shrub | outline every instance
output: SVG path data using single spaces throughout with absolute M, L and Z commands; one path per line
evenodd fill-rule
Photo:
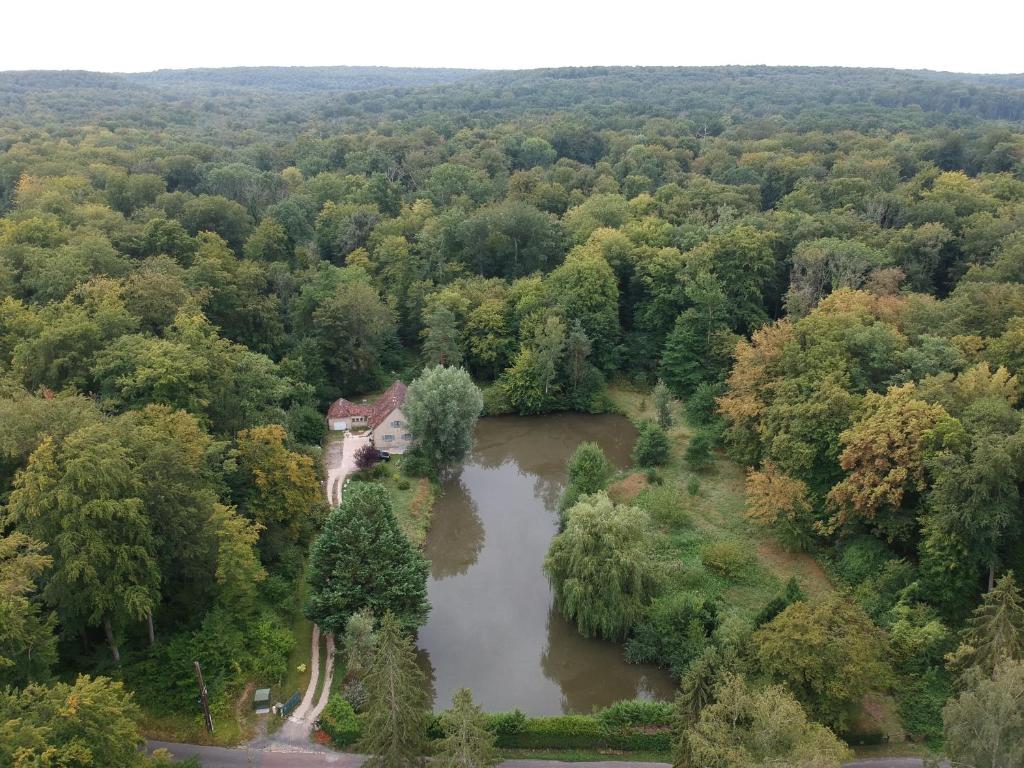
M 701 487 L 700 479 L 696 477 L 690 477 L 687 482 L 687 491 L 689 495 L 694 496 L 699 495 Z
M 724 385 L 717 383 L 713 384 L 705 382 L 698 385 L 687 399 L 685 403 L 685 411 L 688 419 L 692 424 L 704 426 L 712 424 L 718 419 L 716 398 L 724 392 Z
M 345 699 L 335 694 L 330 697 L 327 705 L 320 716 L 319 723 L 320 728 L 328 735 L 335 746 L 343 747 L 353 744 L 361 736 L 361 724 L 351 704 Z
M 577 447 L 568 463 L 568 480 L 570 484 L 576 486 L 580 494 L 587 495 L 595 493 L 605 488 L 612 468 L 601 447 L 595 442 L 583 442 Z
M 412 478 L 431 477 L 434 473 L 429 460 L 414 450 L 404 454 L 401 467 L 403 474 Z
M 652 485 L 661 485 L 664 481 L 662 476 L 656 468 L 652 467 L 648 467 L 645 473 L 645 476 L 648 483 Z
M 527 720 L 526 716 L 519 709 L 509 712 L 488 714 L 489 726 L 495 733 L 499 737 L 510 737 L 522 732 L 525 728 Z
M 953 694 L 951 674 L 941 668 L 932 668 L 919 675 L 914 675 L 901 678 L 895 689 L 898 711 L 905 730 L 915 738 L 934 743 L 942 739 L 943 733 L 942 709 Z
M 607 729 L 621 729 L 629 727 L 645 726 L 664 726 L 671 725 L 674 714 L 674 706 L 668 702 L 662 702 L 639 699 L 617 701 L 596 713 L 597 718 Z
M 603 745 L 606 733 L 600 722 L 592 716 L 578 715 L 527 718 L 521 731 L 511 736 L 498 737 L 498 746 L 527 749 L 548 748 L 588 748 Z
M 326 433 L 326 424 L 322 412 L 308 405 L 293 405 L 286 414 L 286 424 L 289 435 L 296 442 L 309 445 L 319 445 Z
M 409 490 L 411 486 L 409 480 L 405 478 L 402 478 L 397 481 L 396 486 L 399 490 Z
M 738 540 L 732 539 L 724 539 L 705 545 L 701 551 L 701 559 L 706 568 L 727 577 L 735 577 L 754 563 L 755 556 L 749 545 Z
M 857 586 L 870 577 L 878 573 L 886 562 L 896 557 L 885 543 L 875 537 L 865 535 L 851 539 L 844 548 L 837 564 L 839 576 L 844 581 L 851 586 Z
M 362 471 L 368 470 L 375 466 L 381 459 L 379 452 L 374 446 L 367 443 L 357 449 L 354 455 L 354 460 L 357 468 Z
M 700 655 L 708 644 L 708 639 L 718 626 L 719 621 L 716 606 L 696 593 L 680 592 L 655 599 L 650 605 L 636 626 L 626 645 L 626 656 L 629 661 L 637 663 L 655 663 L 667 667 L 678 677 L 695 657 Z
M 483 400 L 483 415 L 492 416 L 512 414 L 514 409 L 508 397 L 506 389 L 501 383 L 496 383 L 482 390 Z
M 669 458 L 669 441 L 666 431 L 652 421 L 642 421 L 638 426 L 638 435 L 632 456 L 634 462 L 640 466 L 647 467 L 664 464 Z
M 690 518 L 682 504 L 678 487 L 670 484 L 648 488 L 636 497 L 635 504 L 646 510 L 654 522 L 662 526 L 685 526 L 691 523 Z
M 686 448 L 685 459 L 688 467 L 693 471 L 702 471 L 712 464 L 714 459 L 712 452 L 714 437 L 711 433 L 705 430 L 700 430 L 693 435 Z

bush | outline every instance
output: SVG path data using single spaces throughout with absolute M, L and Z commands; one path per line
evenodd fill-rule
M 345 699 L 337 695 L 332 695 L 320 716 L 319 723 L 320 728 L 328 735 L 335 746 L 343 747 L 353 744 L 361 736 L 361 724 L 351 704 Z
M 362 471 L 367 471 L 376 465 L 381 459 L 379 451 L 374 446 L 367 443 L 360 447 L 354 454 L 354 460 L 357 468 Z
M 674 706 L 668 702 L 662 702 L 639 699 L 617 701 L 596 713 L 597 718 L 607 729 L 621 729 L 629 727 L 648 726 L 666 726 L 671 725 L 674 714 Z
M 717 383 L 713 384 L 705 382 L 698 385 L 687 399 L 685 403 L 685 410 L 687 418 L 693 425 L 704 426 L 710 425 L 719 420 L 715 398 L 724 393 L 724 385 Z
M 921 675 L 915 675 L 902 678 L 896 688 L 897 708 L 905 730 L 913 737 L 933 743 L 940 741 L 943 736 L 943 726 L 942 709 L 953 694 L 952 683 L 949 673 L 941 668 L 930 668 Z
M 482 390 L 483 400 L 483 415 L 489 416 L 506 415 L 513 413 L 514 409 L 507 395 L 505 387 L 500 383 L 496 383 Z
M 401 466 L 402 473 L 408 477 L 413 478 L 432 477 L 434 473 L 429 460 L 414 450 L 405 454 L 402 459 Z
M 510 737 L 522 732 L 526 725 L 527 717 L 518 709 L 511 712 L 488 714 L 488 725 L 495 733 L 498 737 Z
M 690 477 L 687 482 L 687 491 L 690 496 L 697 496 L 700 492 L 701 486 L 700 479 L 696 477 Z
M 691 522 L 689 515 L 683 507 L 678 487 L 671 484 L 648 488 L 638 495 L 634 503 L 638 506 L 647 511 L 653 521 L 660 526 L 688 526 Z
M 595 442 L 583 442 L 577 448 L 569 460 L 567 470 L 569 483 L 576 486 L 580 494 L 589 495 L 604 489 L 611 473 L 612 468 L 601 447 Z
M 396 486 L 399 490 L 409 490 L 411 486 L 409 480 L 405 478 L 402 478 L 397 481 Z
M 865 535 L 851 539 L 844 548 L 837 564 L 838 572 L 841 579 L 851 586 L 857 586 L 870 577 L 879 573 L 887 561 L 895 559 L 895 556 L 885 543 L 874 537 Z
M 681 675 L 691 661 L 702 653 L 709 643 L 708 639 L 718 626 L 719 620 L 715 605 L 696 593 L 680 592 L 655 599 L 649 606 L 636 626 L 626 645 L 626 658 L 633 663 L 653 663 L 668 667 L 676 677 Z
M 714 459 L 712 452 L 715 440 L 714 436 L 706 430 L 700 430 L 693 435 L 688 444 L 685 454 L 685 460 L 689 468 L 693 471 L 702 471 L 712 464 Z
M 731 578 L 738 575 L 753 564 L 755 560 L 755 556 L 749 545 L 735 539 L 725 539 L 705 545 L 701 551 L 701 558 L 705 567 L 721 575 Z
M 649 421 L 642 421 L 638 426 L 638 435 L 632 456 L 634 463 L 640 466 L 647 467 L 664 464 L 669 458 L 669 441 L 666 431 L 653 422 Z
M 658 470 L 653 467 L 648 467 L 645 473 L 646 480 L 651 485 L 661 485 L 664 481 L 662 476 Z

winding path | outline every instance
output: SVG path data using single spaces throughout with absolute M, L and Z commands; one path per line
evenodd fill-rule
M 333 680 L 335 647 L 334 634 L 325 633 L 326 641 L 323 681 L 318 699 L 314 701 L 320 678 L 320 628 L 314 623 L 311 642 L 311 671 L 310 680 L 302 700 L 279 731 L 271 737 L 267 743 L 268 750 L 284 747 L 308 746 L 310 733 L 329 700 Z M 328 503 L 333 507 L 340 504 L 343 485 L 346 477 L 355 471 L 355 452 L 369 441 L 369 436 L 347 433 L 342 440 L 330 442 L 324 454 L 325 472 L 325 491 Z

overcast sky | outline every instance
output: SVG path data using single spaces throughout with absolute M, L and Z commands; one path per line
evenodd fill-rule
M 1024 0 L 845 0 L 702 0 L 603 2 L 599 0 L 362 0 L 290 0 L 237 2 L 226 0 L 92 0 L 9 0 L 0 5 L 0 23 L 6 29 L 0 49 L 0 69 L 83 69 L 105 71 L 142 71 L 165 68 L 277 65 L 365 65 L 518 68 L 599 64 L 650 65 L 788 64 L 898 67 L 973 72 L 1024 72 Z

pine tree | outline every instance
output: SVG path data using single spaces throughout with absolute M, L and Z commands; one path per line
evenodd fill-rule
M 495 734 L 488 728 L 486 716 L 473 701 L 471 691 L 465 687 L 456 692 L 453 697 L 451 709 L 441 715 L 440 724 L 445 736 L 436 745 L 434 759 L 430 762 L 437 768 L 489 768 L 497 764 L 498 756 L 495 747 Z
M 670 400 L 671 396 L 670 392 L 664 381 L 659 379 L 653 390 L 653 395 L 656 411 L 657 421 L 660 427 L 665 430 L 669 429 L 673 423 Z
M 429 714 L 427 692 L 423 673 L 417 665 L 415 650 L 410 637 L 404 633 L 399 620 L 388 612 L 381 621 L 377 646 L 365 682 L 367 700 L 363 720 L 363 736 L 357 746 L 359 751 L 372 755 L 366 765 L 370 768 L 407 768 L 423 765 L 423 756 L 427 745 L 426 733 Z
M 991 675 L 1000 662 L 1007 660 L 1024 660 L 1024 601 L 1016 585 L 1014 574 L 1010 570 L 994 584 L 994 588 L 984 595 L 981 604 L 975 610 L 963 634 L 960 647 L 951 658 L 954 665 L 965 671 L 975 667 L 987 677 Z
M 412 547 L 395 520 L 388 491 L 382 485 L 371 483 L 352 483 L 346 491 L 341 505 L 331 512 L 321 533 L 312 546 L 307 577 L 311 592 L 306 608 L 307 616 L 328 631 L 341 635 L 349 617 L 356 612 L 368 608 L 377 616 L 392 612 L 407 630 L 413 630 L 425 621 L 429 608 L 426 596 L 427 563 L 420 552 Z

